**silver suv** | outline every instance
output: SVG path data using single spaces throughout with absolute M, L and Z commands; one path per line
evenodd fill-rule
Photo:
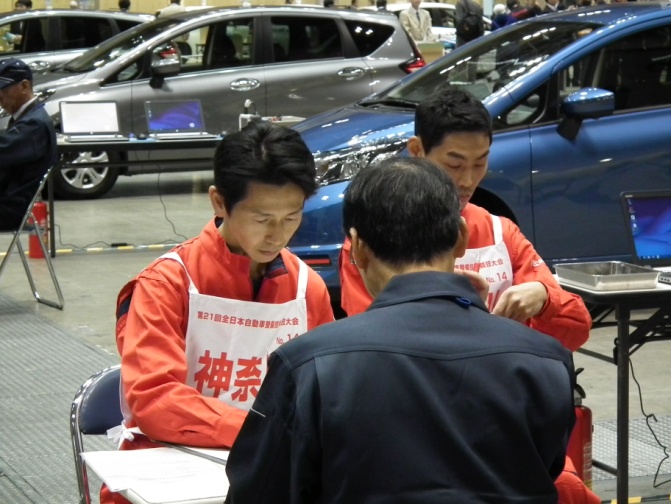
M 27 11 L 0 13 L 0 59 L 8 57 L 20 58 L 32 67 L 34 73 L 44 72 L 57 65 L 68 61 L 78 56 L 88 49 L 121 32 L 154 18 L 153 16 L 111 12 L 76 10 L 31 10 Z
M 375 13 L 300 6 L 221 8 L 195 11 L 156 20 L 113 38 L 65 65 L 61 73 L 63 78 L 35 88 L 46 102 L 46 108 L 58 124 L 59 101 L 117 101 L 123 134 L 145 135 L 148 131 L 144 104 L 149 101 L 195 99 L 201 100 L 206 130 L 218 134 L 236 130 L 247 99 L 255 104 L 257 113 L 263 116 L 287 115 L 308 117 L 329 109 L 342 106 L 386 88 L 425 62 L 394 16 Z M 98 159 L 103 166 L 95 170 L 84 168 L 61 171 L 53 185 L 59 196 L 73 198 L 89 198 L 101 196 L 112 187 L 118 175 L 159 170 L 152 168 L 118 168 L 105 166 L 105 162 L 147 157 L 146 152 L 125 152 L 120 160 L 115 153 L 81 153 L 82 160 Z M 176 170 L 194 169 L 187 160 L 196 155 L 188 151 L 151 152 L 152 159 L 186 159 Z M 166 165 L 165 170 L 176 169 Z

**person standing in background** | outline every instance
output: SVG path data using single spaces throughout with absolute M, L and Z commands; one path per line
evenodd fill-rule
M 399 14 L 399 18 L 403 27 L 415 42 L 433 41 L 431 17 L 428 11 L 420 8 L 421 0 L 410 0 L 411 6 Z
M 130 0 L 119 0 L 118 5 L 121 12 L 129 12 L 131 4 Z
M 474 0 L 457 0 L 455 13 L 456 41 L 456 48 L 479 37 L 484 34 L 483 9 L 481 5 Z
M 185 7 L 181 6 L 181 0 L 171 0 L 170 5 L 162 9 L 158 10 L 155 14 L 156 17 L 163 16 L 163 17 L 183 12 L 185 12 Z

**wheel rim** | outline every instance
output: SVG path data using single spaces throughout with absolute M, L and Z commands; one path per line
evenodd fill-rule
M 105 180 L 108 174 L 109 168 L 105 165 L 98 168 L 89 167 L 73 168 L 61 171 L 61 175 L 67 184 L 74 188 L 82 190 L 89 190 L 94 189 L 101 185 Z M 108 153 L 104 152 L 80 152 L 72 164 L 105 163 L 109 161 Z

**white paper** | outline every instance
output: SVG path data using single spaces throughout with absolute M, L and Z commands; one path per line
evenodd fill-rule
M 223 503 L 229 486 L 225 471 L 225 466 L 172 448 L 139 449 L 138 450 L 85 452 L 81 454 L 87 464 L 104 482 L 114 493 L 130 489 L 145 501 L 151 503 L 167 503 L 212 498 L 220 498 Z

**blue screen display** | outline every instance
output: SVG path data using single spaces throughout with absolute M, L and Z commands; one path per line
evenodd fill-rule
M 204 131 L 204 127 L 200 102 L 196 100 L 192 101 L 180 102 L 147 102 L 146 109 L 149 132 L 154 133 L 185 132 L 190 131 Z
M 626 210 L 629 220 L 628 224 L 632 233 L 636 254 L 640 261 L 653 261 L 671 259 L 671 194 L 657 197 L 629 197 L 626 202 Z

